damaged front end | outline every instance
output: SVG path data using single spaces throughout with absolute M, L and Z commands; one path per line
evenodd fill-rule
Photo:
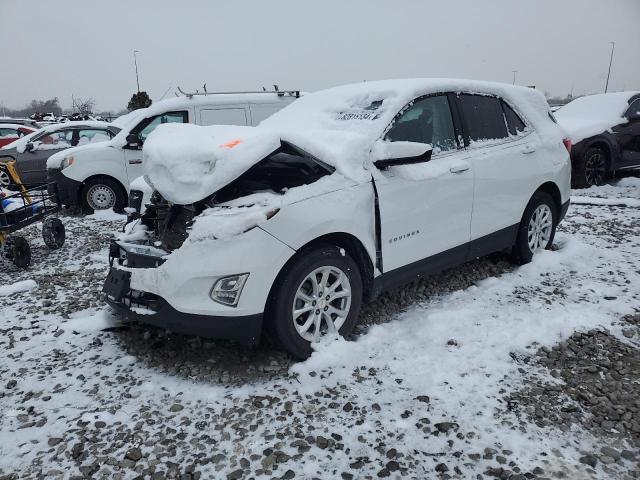
M 289 247 L 255 227 L 277 214 L 282 204 L 284 195 L 292 189 L 313 183 L 333 173 L 333 168 L 284 142 L 280 148 L 252 166 L 228 184 L 201 200 L 183 205 L 170 202 L 157 190 L 153 192 L 143 214 L 139 214 L 126 225 L 123 234 L 111 243 L 109 250 L 110 273 L 103 287 L 107 303 L 130 318 L 179 332 L 234 339 L 250 344 L 260 337 L 261 314 L 256 314 L 252 306 L 226 302 L 212 296 L 214 286 L 222 279 L 241 276 L 245 281 L 251 271 L 249 282 L 256 282 L 260 291 L 267 288 L 271 271 L 257 272 L 243 264 L 267 266 L 259 256 L 273 250 L 272 260 L 280 262 L 292 253 Z M 256 250 L 238 241 L 213 241 L 230 239 L 254 229 L 249 235 L 258 240 L 246 244 L 261 246 Z

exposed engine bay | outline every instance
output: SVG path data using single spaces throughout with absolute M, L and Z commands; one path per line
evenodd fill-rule
M 143 215 L 139 217 L 139 222 L 147 228 L 148 236 L 146 243 L 169 252 L 179 248 L 183 244 L 196 217 L 209 208 L 228 209 L 239 209 L 252 207 L 256 201 L 251 198 L 253 194 L 266 192 L 282 195 L 292 188 L 316 182 L 321 178 L 334 172 L 334 168 L 313 157 L 307 153 L 288 143 L 282 142 L 281 147 L 264 159 L 254 165 L 233 181 L 203 200 L 187 205 L 172 204 L 165 200 L 158 191 L 154 191 Z M 237 202 L 247 196 L 247 203 Z M 233 207 L 226 204 L 233 201 Z

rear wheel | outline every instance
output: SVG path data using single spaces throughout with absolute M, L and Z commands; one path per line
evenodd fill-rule
M 600 185 L 604 184 L 608 171 L 608 157 L 606 151 L 598 147 L 593 147 L 586 150 L 578 162 L 578 164 L 574 170 L 572 178 L 572 183 L 575 188 L 588 188 L 595 185 Z
M 18 268 L 25 269 L 29 267 L 31 260 L 31 250 L 28 242 L 24 237 L 18 236 L 12 236 L 7 238 L 3 248 L 4 256 L 18 267 Z
M 101 210 L 112 209 L 116 212 L 122 212 L 125 208 L 127 199 L 125 193 L 120 185 L 116 181 L 109 178 L 95 178 L 86 182 L 81 194 L 81 201 L 83 209 L 86 213 L 92 213 L 96 210 Z
M 299 254 L 297 259 L 289 265 L 274 288 L 275 293 L 268 311 L 267 332 L 275 344 L 300 359 L 308 358 L 312 351 L 311 344 L 318 341 L 325 335 L 348 335 L 356 324 L 362 301 L 362 279 L 357 265 L 353 259 L 341 249 L 333 246 L 326 246 Z
M 42 236 L 45 244 L 51 249 L 58 249 L 65 243 L 65 229 L 63 224 L 59 218 L 53 217 L 47 217 L 43 223 L 42 230 Z
M 536 192 L 531 199 L 526 208 L 518 230 L 516 244 L 513 249 L 513 257 L 516 262 L 522 264 L 529 263 L 537 251 L 550 248 L 553 242 L 554 237 L 558 220 L 558 209 L 552 197 L 548 194 L 544 192 Z

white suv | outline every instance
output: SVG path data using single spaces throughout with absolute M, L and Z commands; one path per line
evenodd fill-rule
M 570 167 L 568 148 L 543 96 L 534 90 L 493 83 L 439 79 L 378 81 L 344 86 L 307 95 L 254 128 L 162 126 L 150 136 L 144 150 L 146 180 L 155 190 L 143 216 L 128 224 L 122 237 L 110 246 L 111 269 L 104 287 L 108 303 L 128 316 L 175 331 L 234 339 L 255 344 L 264 332 L 296 357 L 303 358 L 311 353 L 311 344 L 327 333 L 348 334 L 355 325 L 362 302 L 374 298 L 381 291 L 492 252 L 510 248 L 518 262 L 528 262 L 537 251 L 551 246 L 556 227 L 569 207 Z
M 301 94 L 297 90 L 263 93 L 188 94 L 179 97 L 160 101 L 147 108 L 136 110 L 114 121 L 113 125 L 122 129 L 111 141 L 98 144 L 91 144 L 66 150 L 50 157 L 47 162 L 48 182 L 56 182 L 61 202 L 66 205 L 81 205 L 86 212 L 112 208 L 119 212 L 126 206 L 130 182 L 142 175 L 143 169 L 142 147 L 149 134 L 158 126 L 165 123 L 190 123 L 200 125 L 256 125 L 265 118 L 291 103 Z

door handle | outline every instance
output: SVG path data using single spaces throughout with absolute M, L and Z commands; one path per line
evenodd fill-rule
M 529 144 L 525 146 L 524 146 L 521 151 L 524 154 L 530 154 L 535 152 L 536 150 L 536 146 Z
M 142 159 L 131 159 L 133 160 L 129 160 L 129 164 L 133 165 L 138 164 L 143 164 Z
M 466 162 L 461 162 L 454 165 L 448 170 L 452 173 L 457 174 L 458 174 L 462 173 L 470 169 L 470 164 Z

